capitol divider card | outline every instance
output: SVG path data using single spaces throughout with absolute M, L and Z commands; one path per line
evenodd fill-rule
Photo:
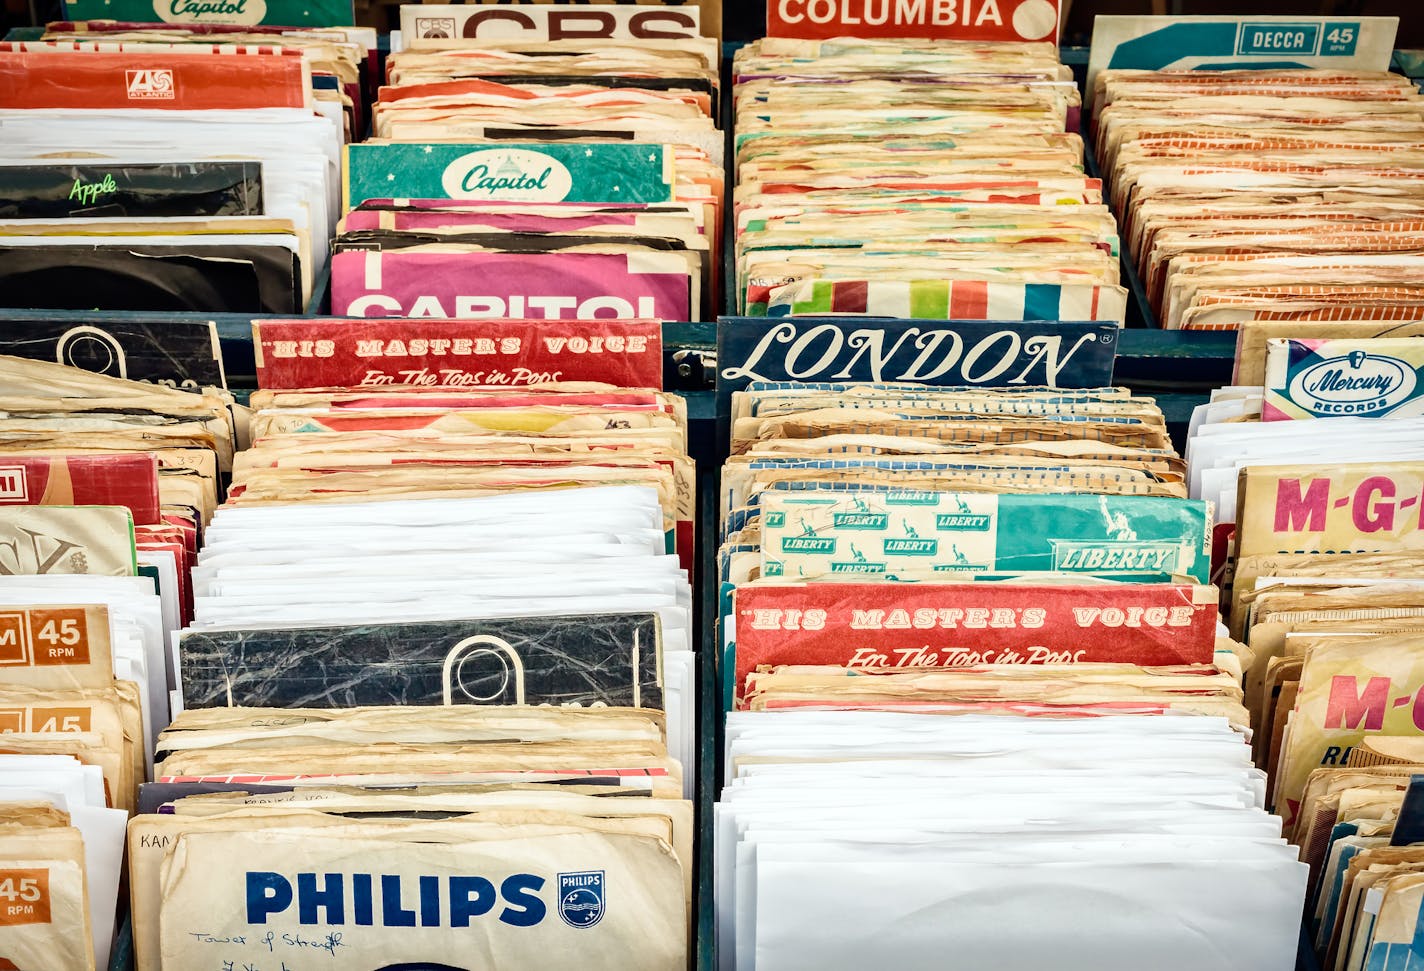
M 516 143 L 489 145 L 474 143 L 398 143 L 368 142 L 344 147 L 343 188 L 346 210 L 372 198 L 457 199 L 595 203 L 660 203 L 672 200 L 673 152 L 669 146 L 640 144 Z

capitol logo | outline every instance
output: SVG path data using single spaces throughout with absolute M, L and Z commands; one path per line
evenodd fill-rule
M 461 156 L 447 165 L 442 175 L 442 187 L 449 198 L 521 201 L 560 201 L 567 197 L 572 187 L 572 175 L 559 160 L 540 152 L 520 149 L 496 149 L 478 151 Z

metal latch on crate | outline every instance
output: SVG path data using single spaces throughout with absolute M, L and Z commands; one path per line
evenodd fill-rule
M 701 390 L 710 389 L 715 386 L 717 362 L 715 349 L 709 348 L 703 349 L 685 348 L 673 352 L 671 359 L 673 364 L 677 390 Z

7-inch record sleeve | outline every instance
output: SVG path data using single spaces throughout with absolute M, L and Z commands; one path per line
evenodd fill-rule
M 288 248 L 268 245 L 195 245 L 187 246 L 71 245 L 0 246 L 0 289 L 8 306 L 37 309 L 223 312 L 292 314 L 300 311 L 298 259 Z
M 190 389 L 205 387 L 227 387 L 216 321 L 176 315 L 72 315 L 50 312 L 0 310 L 0 353 L 32 360 L 60 363 L 99 374 Z
M 184 705 L 190 708 L 234 706 L 328 708 L 385 705 L 531 705 L 639 707 L 661 709 L 660 630 L 656 613 L 522 617 L 309 628 L 186 631 L 179 634 L 179 658 Z
M 20 165 L 0 165 L 0 219 L 204 217 L 263 215 L 261 163 L 250 161 L 219 162 L 124 164 L 38 162 Z

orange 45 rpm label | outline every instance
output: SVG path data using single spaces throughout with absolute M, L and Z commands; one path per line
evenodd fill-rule
M 0 610 L 0 665 L 27 665 L 44 666 L 67 665 L 87 665 L 90 660 L 90 641 L 89 612 L 83 607 L 36 607 L 22 610 Z
M 0 927 L 45 923 L 51 922 L 49 871 L 44 868 L 25 868 L 21 869 L 0 869 Z
M 89 732 L 92 726 L 92 710 L 88 708 L 43 706 L 0 707 L 0 734 L 19 732 L 49 733 L 54 732 Z
M 85 610 L 78 608 L 49 608 L 29 610 L 30 634 L 35 665 L 89 664 L 89 635 Z
M 92 710 L 87 708 L 38 706 L 0 708 L 0 734 L 19 732 L 86 732 L 92 729 Z M 1 965 L 0 971 L 5 971 Z

